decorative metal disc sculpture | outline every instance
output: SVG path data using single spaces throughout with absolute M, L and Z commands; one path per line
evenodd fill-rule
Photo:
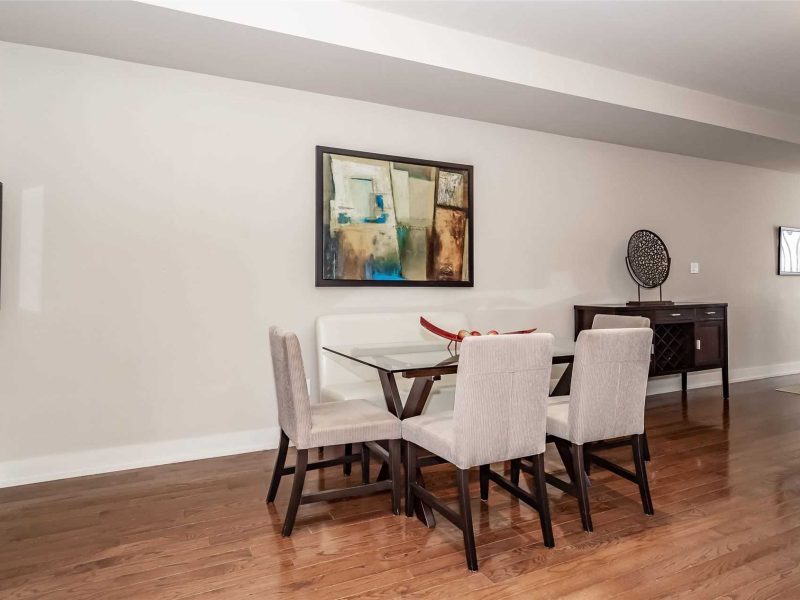
M 628 301 L 627 305 L 672 305 L 673 301 L 664 301 L 661 289 L 662 284 L 667 280 L 670 271 L 671 261 L 668 250 L 662 239 L 652 231 L 646 230 L 639 230 L 634 232 L 629 240 L 626 261 L 627 268 L 631 276 L 637 285 L 638 301 Z M 641 288 L 651 289 L 659 287 L 659 301 L 641 301 Z

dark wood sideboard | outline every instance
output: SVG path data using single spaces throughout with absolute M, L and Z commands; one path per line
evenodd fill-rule
M 650 376 L 681 374 L 682 390 L 687 390 L 687 373 L 713 369 L 722 369 L 723 398 L 729 398 L 728 341 L 727 303 L 676 303 L 670 306 L 629 306 L 621 304 L 575 305 L 575 337 L 584 329 L 591 329 L 595 314 L 633 315 L 648 317 L 654 332 L 653 353 Z

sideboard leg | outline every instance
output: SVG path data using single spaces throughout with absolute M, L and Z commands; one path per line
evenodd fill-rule
M 722 368 L 722 375 L 723 397 L 725 400 L 729 399 L 729 373 L 727 361 Z
M 681 388 L 683 392 L 687 391 L 688 380 L 687 373 L 685 371 L 681 373 Z

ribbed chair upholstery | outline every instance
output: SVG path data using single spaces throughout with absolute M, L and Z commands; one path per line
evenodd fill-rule
M 282 475 L 294 474 L 292 491 L 283 530 L 284 537 L 291 535 L 299 504 L 363 495 L 392 489 L 392 511 L 399 515 L 400 507 L 401 481 L 400 453 L 401 423 L 397 417 L 367 401 L 359 399 L 311 405 L 299 342 L 295 334 L 271 326 L 269 333 L 281 436 L 276 462 L 267 497 L 267 503 L 274 502 Z M 390 480 L 368 484 L 368 473 L 362 473 L 363 485 L 302 495 L 306 471 L 352 462 L 359 459 L 359 454 L 308 464 L 308 448 L 355 443 L 369 444 L 371 449 L 385 459 L 390 464 Z M 290 440 L 297 447 L 296 467 L 285 467 L 285 461 Z M 373 442 L 379 440 L 388 442 L 388 452 Z
M 635 316 L 596 314 L 593 320 L 592 329 L 638 328 L 650 327 L 650 321 L 647 317 Z M 555 390 L 557 385 L 565 374 L 566 370 L 564 365 L 555 365 L 552 370 L 550 384 L 551 395 Z M 646 458 L 649 460 L 649 453 Z
M 632 328 L 646 328 L 650 326 L 650 318 L 639 316 L 596 314 L 592 323 L 592 329 L 609 329 Z
M 577 338 L 570 396 L 550 400 L 547 410 L 547 439 L 556 443 L 571 480 L 567 483 L 548 474 L 547 481 L 578 498 L 584 530 L 591 531 L 592 525 L 588 499 L 588 480 L 583 474 L 585 470 L 584 460 L 590 461 L 638 484 L 645 514 L 653 514 L 644 458 L 643 443 L 645 399 L 650 361 L 650 348 L 653 334 L 650 328 L 627 328 L 623 329 L 596 329 L 582 331 Z M 585 444 L 623 437 L 632 447 L 635 469 L 634 473 L 590 452 L 585 452 Z
M 537 510 L 539 514 L 545 545 L 552 548 L 553 542 L 544 475 L 545 426 L 548 384 L 554 338 L 549 334 L 468 337 L 461 345 L 453 411 L 419 416 L 403 420 L 403 439 L 407 441 L 407 462 L 406 515 L 412 517 L 415 496 L 462 529 L 467 563 L 470 571 L 478 568 L 471 514 L 469 484 L 469 468 L 479 466 L 481 499 L 488 499 L 488 483 L 490 479 Z M 456 466 L 460 510 L 456 513 L 417 482 L 418 448 L 427 450 Z M 540 470 L 535 478 L 535 489 L 528 493 L 490 469 L 491 463 L 531 456 Z
M 596 314 L 593 320 L 592 329 L 609 329 L 632 328 L 650 328 L 650 319 L 642 316 L 614 315 Z M 643 439 L 645 460 L 650 462 L 650 453 L 647 435 L 645 430 Z M 626 441 L 622 440 L 619 444 L 612 443 L 606 444 L 606 447 L 615 447 L 619 445 L 623 445 Z M 585 466 L 587 474 L 590 472 L 590 462 L 586 461 Z M 588 450 L 588 445 L 584 450 Z

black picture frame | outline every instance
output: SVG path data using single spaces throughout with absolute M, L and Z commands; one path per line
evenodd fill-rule
M 316 146 L 316 190 L 315 265 L 315 287 L 474 287 L 474 250 L 475 246 L 474 227 L 474 166 L 468 165 L 352 150 L 325 146 Z M 365 280 L 330 279 L 324 278 L 324 202 L 324 186 L 323 182 L 324 172 L 324 157 L 329 154 L 431 167 L 447 170 L 465 171 L 468 175 L 467 198 L 467 232 L 468 280 L 449 281 L 431 280 Z
M 784 259 L 784 255 L 782 251 L 782 245 L 784 238 L 784 232 L 800 233 L 800 228 L 796 227 L 778 226 L 777 247 L 777 260 L 778 264 L 777 269 L 777 274 L 781 276 L 800 276 L 800 265 L 798 265 L 798 270 L 794 271 L 785 270 Z M 800 251 L 798 253 L 800 256 Z

